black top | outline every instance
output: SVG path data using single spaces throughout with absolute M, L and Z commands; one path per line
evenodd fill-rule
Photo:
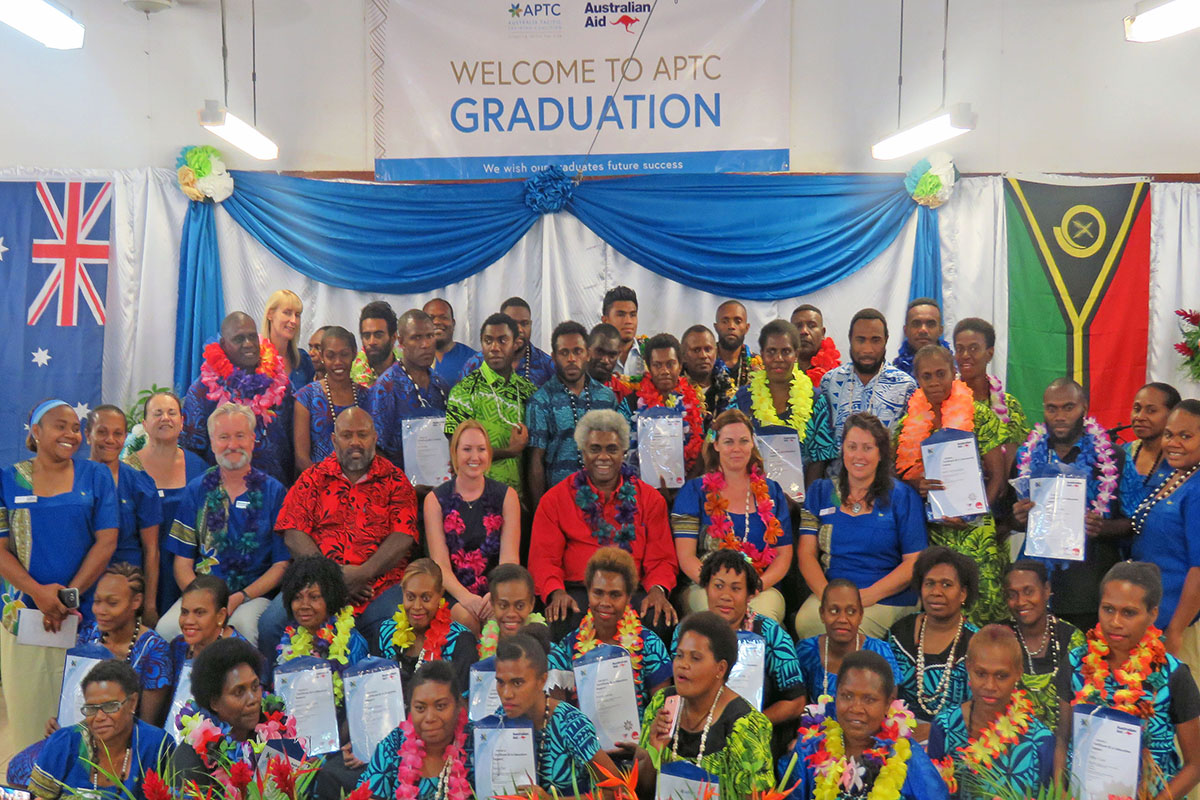
M 508 484 L 486 477 L 483 492 L 479 498 L 469 503 L 460 498 L 459 511 L 464 523 L 465 530 L 461 537 L 463 549 L 468 551 L 480 549 L 485 539 L 486 535 L 483 523 L 485 509 L 494 509 L 496 513 L 503 513 L 503 504 L 508 488 Z M 456 486 L 456 478 L 434 488 L 433 493 L 441 505 L 444 515 L 449 509 L 447 508 Z M 498 564 L 498 554 L 493 563 L 488 563 L 485 574 Z
M 718 718 L 714 719 L 705 742 L 705 755 L 711 755 L 724 749 L 737 721 L 757 710 L 743 698 L 739 696 L 728 703 Z M 702 731 L 690 732 L 679 726 L 677 754 L 682 758 L 694 761 L 698 758 Z M 669 697 L 676 694 L 675 687 L 665 689 L 665 696 Z

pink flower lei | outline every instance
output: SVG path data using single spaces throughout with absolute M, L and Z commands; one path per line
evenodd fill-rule
M 399 727 L 405 738 L 399 750 L 398 783 L 394 800 L 419 800 L 423 764 L 426 754 L 425 743 L 417 734 L 411 721 L 406 719 Z M 472 788 L 467 778 L 465 751 L 467 714 L 466 709 L 462 709 L 459 714 L 453 742 L 445 751 L 445 760 L 449 770 L 448 775 L 443 771 L 447 784 L 445 796 L 448 800 L 469 800 L 472 795 Z
M 261 425 L 265 426 L 273 421 L 277 415 L 276 407 L 283 401 L 290 383 L 284 362 L 270 341 L 264 338 L 260 343 L 260 361 L 256 370 L 251 373 L 234 366 L 218 342 L 211 342 L 203 349 L 203 361 L 200 372 L 201 381 L 207 390 L 206 397 L 220 405 L 226 402 L 233 402 L 249 406 Z
M 1100 469 L 1096 494 L 1089 509 L 1097 514 L 1102 515 L 1108 512 L 1116 495 L 1119 478 L 1114 449 L 1105 429 L 1092 417 L 1084 417 L 1084 440 L 1080 442 L 1081 457 L 1086 465 L 1094 464 Z M 1045 462 L 1048 458 L 1047 430 L 1044 424 L 1035 425 L 1020 452 L 1017 464 L 1019 477 L 1031 477 L 1035 451 L 1039 455 L 1039 461 Z
M 1003 384 L 997 376 L 988 375 L 990 402 L 990 406 L 1002 424 L 1006 426 L 1011 423 L 1011 419 Z
M 467 529 L 461 514 L 461 506 L 465 502 L 455 487 L 451 487 L 452 493 L 444 505 L 443 529 L 454 575 L 466 589 L 474 594 L 482 595 L 487 589 L 487 564 L 499 554 L 503 524 L 502 504 L 485 502 L 482 521 L 485 533 L 485 539 L 476 550 L 463 547 L 462 536 Z

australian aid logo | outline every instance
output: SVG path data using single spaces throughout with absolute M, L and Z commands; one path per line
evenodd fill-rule
M 612 2 L 600 3 L 586 2 L 584 10 L 584 28 L 610 28 L 632 34 L 637 33 L 652 7 L 650 3 L 627 2 Z

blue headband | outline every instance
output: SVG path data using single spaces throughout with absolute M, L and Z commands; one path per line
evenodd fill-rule
M 69 404 L 62 400 L 58 399 L 51 399 L 45 401 L 36 407 L 32 413 L 30 420 L 30 426 L 38 424 L 43 416 L 49 411 L 60 406 L 69 408 L 73 408 Z

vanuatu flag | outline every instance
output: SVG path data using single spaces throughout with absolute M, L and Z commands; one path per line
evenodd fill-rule
M 1034 420 L 1041 420 L 1041 397 L 1046 386 L 1057 377 L 1070 376 L 1089 389 L 1092 415 L 1107 428 L 1128 422 L 1133 393 L 1145 382 L 1148 329 L 1150 206 L 1147 182 L 1100 185 L 1057 185 L 1010 179 L 1006 181 L 1009 307 L 1008 390 L 1017 396 Z

